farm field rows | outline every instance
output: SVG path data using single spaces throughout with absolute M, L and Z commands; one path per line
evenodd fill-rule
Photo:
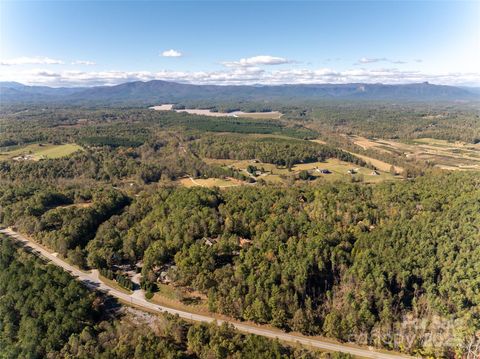
M 480 170 L 480 144 L 470 144 L 458 141 L 454 142 L 450 142 L 442 140 L 427 138 L 416 139 L 408 142 L 401 142 L 393 140 L 373 139 L 369 139 L 357 136 L 350 136 L 354 143 L 364 149 L 374 149 L 380 152 L 395 154 L 415 160 L 420 160 L 433 162 L 439 168 L 454 170 Z M 374 163 L 371 159 L 372 164 L 381 169 L 379 165 Z M 358 156 L 366 160 L 363 156 Z

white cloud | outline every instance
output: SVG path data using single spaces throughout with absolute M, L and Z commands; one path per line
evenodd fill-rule
M 80 60 L 76 60 L 70 63 L 73 65 L 82 65 L 91 66 L 96 65 L 96 63 L 92 61 Z
M 388 59 L 384 58 L 372 58 L 362 57 L 362 58 L 358 60 L 358 63 L 364 64 L 380 62 L 381 61 L 385 61 Z
M 230 61 L 222 62 L 223 65 L 227 67 L 244 67 L 264 65 L 277 65 L 290 63 L 294 62 L 282 57 L 278 57 L 266 55 L 260 55 L 256 56 L 247 58 L 243 58 L 237 61 Z
M 246 84 L 310 84 L 333 83 L 377 83 L 394 84 L 422 82 L 426 81 L 436 84 L 463 85 L 480 85 L 480 72 L 461 72 L 427 73 L 416 71 L 391 68 L 365 69 L 355 68 L 342 71 L 326 68 L 311 69 L 301 68 L 277 69 L 273 71 L 268 71 L 260 67 L 250 66 L 248 67 L 235 67 L 217 71 L 170 71 L 164 70 L 156 72 L 146 71 L 54 71 L 42 69 L 31 69 L 20 71 L 8 71 L 6 67 L 0 74 L 0 81 L 16 81 L 33 85 L 68 86 L 80 86 L 113 85 L 131 81 L 163 80 L 197 84 L 239 85 Z
M 161 56 L 166 57 L 180 57 L 184 55 L 179 51 L 172 49 L 168 49 L 170 50 L 166 50 L 161 53 Z
M 1 59 L 0 64 L 5 66 L 18 65 L 32 65 L 30 64 L 39 65 L 64 64 L 64 62 L 60 60 L 50 58 L 46 57 L 28 57 L 24 56 L 22 57 L 14 58 L 12 59 L 2 60 Z
M 383 57 L 381 58 L 373 58 L 363 57 L 359 59 L 355 65 L 362 64 L 366 64 L 382 62 L 388 62 L 394 64 L 405 64 L 408 62 L 401 60 L 394 60 Z

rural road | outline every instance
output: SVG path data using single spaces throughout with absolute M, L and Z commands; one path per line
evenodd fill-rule
M 396 359 L 412 358 L 405 355 L 389 353 L 383 353 L 342 344 L 333 343 L 315 338 L 310 338 L 305 336 L 290 334 L 284 332 L 236 322 L 217 319 L 207 316 L 187 312 L 155 304 L 146 300 L 141 290 L 134 291 L 133 294 L 127 294 L 107 285 L 100 280 L 97 270 L 93 270 L 89 273 L 81 271 L 77 269 L 22 235 L 10 229 L 0 229 L 0 232 L 19 242 L 37 252 L 42 256 L 71 274 L 81 281 L 89 288 L 106 292 L 110 295 L 119 299 L 126 303 L 130 303 L 141 309 L 142 308 L 153 311 L 172 314 L 188 320 L 211 323 L 215 321 L 219 324 L 226 322 L 231 324 L 238 330 L 242 332 L 258 335 L 273 339 L 277 338 L 282 341 L 293 343 L 297 343 L 324 350 L 348 353 L 354 355 L 367 358 Z

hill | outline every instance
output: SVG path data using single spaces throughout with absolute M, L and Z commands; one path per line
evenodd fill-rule
M 337 99 L 342 100 L 360 100 L 419 101 L 437 101 L 474 100 L 479 98 L 478 94 L 466 88 L 425 83 L 395 85 L 354 83 L 346 84 L 277 85 L 273 86 L 238 86 L 198 85 L 186 84 L 156 80 L 146 82 L 136 81 L 113 86 L 101 86 L 85 88 L 55 88 L 43 86 L 28 86 L 13 82 L 0 82 L 0 95 L 2 104 L 23 103 L 63 103 L 72 105 L 95 104 L 110 105 L 119 104 L 142 105 L 164 103 L 180 103 L 194 100 L 198 101 L 213 100 L 220 102 L 234 102 L 247 101 L 262 102 L 266 101 L 273 102 L 296 101 L 327 100 Z

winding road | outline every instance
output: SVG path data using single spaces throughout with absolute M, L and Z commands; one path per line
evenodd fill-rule
M 238 331 L 262 336 L 273 339 L 277 338 L 282 341 L 293 343 L 298 343 L 318 349 L 337 352 L 342 352 L 366 358 L 395 359 L 413 358 L 405 355 L 390 353 L 385 353 L 344 344 L 334 343 L 315 338 L 294 334 L 289 334 L 279 330 L 269 329 L 263 327 L 232 321 L 228 321 L 175 309 L 155 304 L 145 299 L 142 290 L 136 290 L 132 294 L 128 294 L 119 290 L 109 286 L 100 280 L 98 270 L 93 270 L 90 272 L 84 272 L 72 266 L 63 260 L 27 238 L 9 228 L 6 229 L 0 229 L 0 232 L 21 243 L 35 252 L 35 254 L 40 255 L 71 274 L 91 289 L 100 290 L 126 303 L 130 303 L 140 309 L 145 309 L 149 311 L 172 314 L 188 320 L 211 323 L 215 321 L 219 324 L 226 322 L 232 324 Z

